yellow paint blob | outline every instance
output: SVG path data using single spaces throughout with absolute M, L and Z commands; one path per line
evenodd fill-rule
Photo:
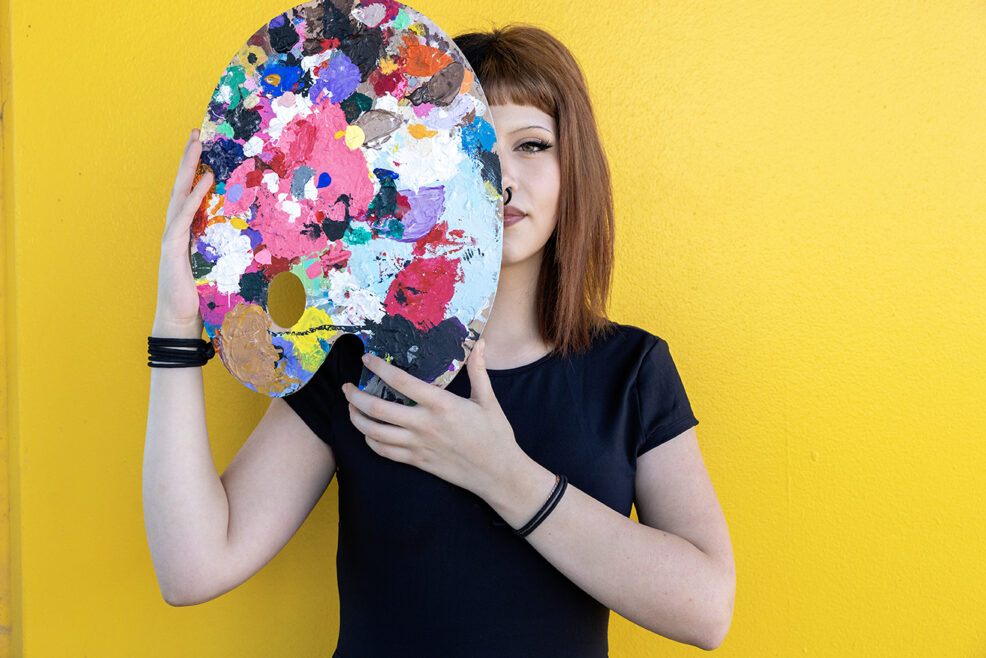
M 266 62 L 267 56 L 263 49 L 259 46 L 247 44 L 241 48 L 236 57 L 238 63 L 242 66 L 247 78 L 251 77 L 255 74 L 257 67 Z M 253 63 L 250 62 L 251 54 L 254 59 Z
M 363 144 L 365 137 L 363 130 L 359 126 L 353 125 L 347 127 L 345 134 L 345 142 L 347 147 L 352 150 L 359 148 Z
M 389 74 L 397 69 L 397 63 L 391 58 L 387 57 L 379 60 L 380 68 L 381 73 L 385 74 Z
M 302 316 L 291 330 L 284 332 L 283 336 L 290 338 L 294 345 L 294 354 L 306 370 L 313 371 L 317 369 L 324 357 L 320 341 L 328 341 L 339 332 L 333 326 L 331 318 L 325 311 L 314 306 L 307 307 Z
M 437 134 L 438 130 L 431 130 L 420 124 L 410 124 L 407 131 L 416 139 L 421 139 L 433 136 Z
M 235 228 L 240 230 L 244 230 L 248 228 L 247 222 L 242 218 L 233 216 L 229 219 L 229 223 Z

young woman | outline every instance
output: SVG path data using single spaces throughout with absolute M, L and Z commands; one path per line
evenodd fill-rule
M 340 492 L 338 570 L 341 611 L 338 656 L 606 656 L 610 609 L 659 635 L 707 649 L 719 646 L 731 622 L 736 577 L 728 531 L 696 440 L 695 420 L 665 341 L 637 328 L 611 323 L 604 316 L 612 262 L 613 214 L 608 170 L 580 69 L 564 45 L 537 28 L 518 26 L 457 38 L 487 93 L 497 133 L 506 203 L 501 274 L 492 314 L 463 372 L 443 391 L 363 352 L 353 336 L 340 339 L 315 377 L 295 395 L 276 399 L 222 476 L 217 475 L 207 437 L 200 367 L 152 370 L 143 482 L 146 526 L 152 557 L 164 598 L 173 606 L 205 602 L 239 585 L 266 564 L 295 533 L 338 471 Z M 162 247 L 155 337 L 199 338 L 202 328 L 188 256 L 189 222 L 212 181 L 207 176 L 189 192 L 201 147 L 193 131 L 175 180 Z M 376 398 L 354 387 L 363 364 L 418 404 L 410 408 Z M 635 503 L 640 523 L 628 518 Z

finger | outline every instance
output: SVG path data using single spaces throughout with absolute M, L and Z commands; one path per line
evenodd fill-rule
M 202 146 L 199 140 L 199 131 L 196 129 L 191 131 L 189 139 L 186 145 L 176 174 L 175 183 L 173 189 L 173 196 L 177 196 L 185 192 L 191 187 Z
M 199 130 L 193 130 L 183 153 L 176 175 L 170 198 L 168 212 L 169 218 L 173 215 L 187 195 L 193 183 L 202 149 L 202 145 L 199 139 Z
M 493 404 L 498 404 L 486 369 L 485 352 L 485 340 L 479 339 L 467 360 L 467 371 L 469 376 L 471 389 L 471 399 L 484 407 Z
M 357 429 L 369 438 L 392 447 L 408 449 L 412 438 L 408 430 L 398 426 L 380 423 L 364 415 L 353 405 L 349 403 L 348 408 L 351 422 Z
M 397 447 L 383 443 L 365 436 L 367 444 L 376 454 L 393 461 L 408 464 L 414 464 L 414 455 L 408 449 Z
M 209 171 L 202 176 L 183 203 L 178 213 L 171 221 L 166 228 L 166 236 L 173 236 L 181 235 L 183 240 L 187 240 L 189 230 L 196 212 L 201 205 L 203 200 L 212 188 L 214 181 L 213 173 Z
M 417 378 L 371 353 L 366 353 L 363 357 L 363 362 L 366 367 L 392 388 L 419 404 L 432 405 L 439 401 L 441 394 L 446 393 L 435 386 Z
M 360 390 L 356 386 L 346 383 L 342 388 L 344 394 L 349 402 L 365 415 L 373 419 L 401 427 L 411 427 L 416 421 L 421 410 L 415 407 L 410 407 L 394 402 L 385 400 Z

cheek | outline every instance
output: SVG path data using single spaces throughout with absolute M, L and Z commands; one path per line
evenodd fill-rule
M 542 180 L 541 194 L 545 208 L 549 209 L 553 212 L 557 212 L 558 205 L 560 198 L 561 185 L 559 168 L 555 166 L 545 171 Z

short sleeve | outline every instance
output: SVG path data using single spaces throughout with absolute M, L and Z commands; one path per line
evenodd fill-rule
M 644 356 L 638 373 L 637 384 L 641 429 L 641 436 L 637 449 L 637 457 L 698 424 L 698 420 L 694 416 L 682 382 L 676 367 L 671 357 L 667 342 L 658 338 Z
M 333 426 L 341 419 L 348 421 L 348 413 L 347 404 L 341 388 L 345 382 L 356 383 L 362 370 L 361 357 L 363 353 L 362 344 L 358 337 L 346 335 L 339 338 L 330 350 L 323 363 L 306 385 L 297 391 L 283 398 L 316 435 L 331 447 L 335 448 Z

